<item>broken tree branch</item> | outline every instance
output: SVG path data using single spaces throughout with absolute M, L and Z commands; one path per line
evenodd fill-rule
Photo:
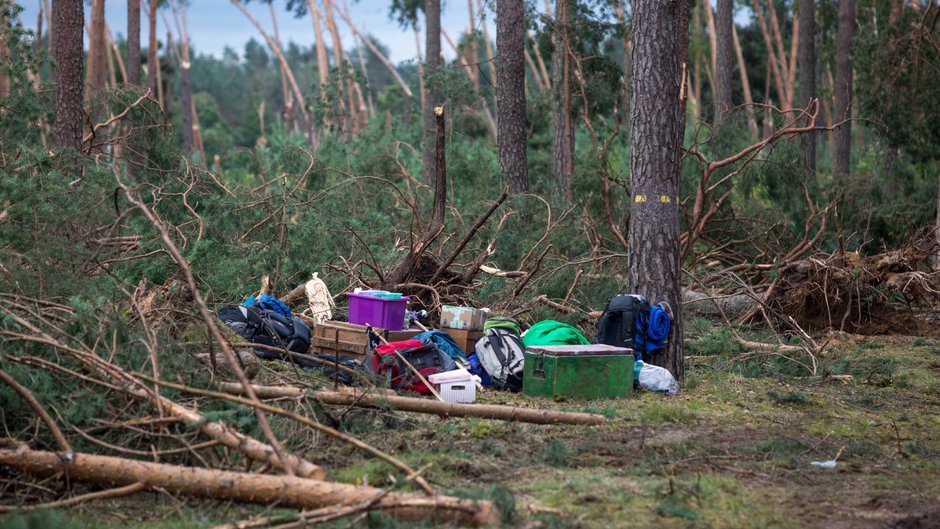
M 0 464 L 12 467 L 39 477 L 49 477 L 61 474 L 73 480 L 109 486 L 120 486 L 140 483 L 148 490 L 164 490 L 173 494 L 260 504 L 277 504 L 282 507 L 317 508 L 335 505 L 354 505 L 384 492 L 380 489 L 299 478 L 294 476 L 279 476 L 208 469 L 147 462 L 107 456 L 78 454 L 70 461 L 63 461 L 57 453 L 32 450 L 22 445 L 16 449 L 0 449 Z M 461 499 L 449 496 L 437 495 L 428 497 L 401 493 L 388 493 L 375 504 L 376 509 L 386 511 L 403 519 L 416 521 L 430 519 L 460 522 L 476 526 L 499 524 L 500 516 L 492 502 Z
M 280 415 L 320 431 L 349 444 L 373 456 L 386 462 L 410 476 L 415 475 L 415 471 L 410 466 L 394 457 L 356 438 L 343 433 L 302 415 L 297 414 L 276 406 L 260 402 L 257 398 L 248 399 L 220 392 L 200 389 L 170 382 L 157 380 L 145 375 L 138 373 L 135 376 L 153 383 L 183 392 L 226 400 L 251 407 L 256 410 Z M 431 495 L 435 494 L 428 483 L 422 478 L 416 477 L 414 482 L 426 492 Z M 242 386 L 246 394 L 254 396 L 253 385 Z
M 385 409 L 390 408 L 401 411 L 432 414 L 444 417 L 476 417 L 488 419 L 523 422 L 537 424 L 557 424 L 590 425 L 604 424 L 606 420 L 602 415 L 498 405 L 476 404 L 458 404 L 441 402 L 425 399 L 386 395 L 357 394 L 348 392 L 318 391 L 309 394 L 325 404 Z M 263 398 L 295 398 L 308 395 L 302 388 L 291 386 L 255 386 L 257 394 Z M 223 383 L 218 387 L 228 393 L 243 394 L 243 387 L 234 383 Z
M 61 430 L 55 422 L 42 406 L 35 398 L 29 390 L 20 384 L 11 376 L 0 368 L 0 379 L 14 390 L 22 399 L 26 401 L 33 410 L 48 427 L 60 448 L 66 453 L 72 453 L 73 451 L 70 445 L 64 436 Z

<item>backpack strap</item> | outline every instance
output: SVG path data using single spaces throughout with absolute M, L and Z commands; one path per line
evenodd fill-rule
M 488 340 L 495 355 L 501 366 L 500 376 L 497 378 L 504 379 L 503 374 L 509 367 L 503 347 L 503 336 L 497 331 L 493 330 L 487 334 Z

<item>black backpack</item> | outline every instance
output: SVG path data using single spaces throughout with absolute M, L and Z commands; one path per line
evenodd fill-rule
M 650 311 L 650 305 L 644 296 L 637 294 L 618 294 L 610 299 L 604 311 L 597 324 L 597 330 L 594 341 L 596 343 L 628 348 L 636 350 L 634 341 L 637 330 L 637 318 L 648 318 Z
M 284 315 L 274 311 L 261 308 L 256 304 L 250 306 L 228 306 L 221 309 L 217 312 L 217 316 L 236 333 L 249 342 L 288 350 L 295 353 L 306 354 L 309 349 L 311 340 L 309 327 L 304 321 L 295 316 L 290 319 Z M 282 354 L 269 350 L 255 348 L 255 354 L 260 357 L 268 359 L 277 359 L 282 358 Z

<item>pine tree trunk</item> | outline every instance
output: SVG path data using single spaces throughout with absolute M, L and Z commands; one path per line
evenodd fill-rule
M 344 122 L 344 132 L 347 139 L 350 137 L 357 119 L 356 115 L 358 106 L 355 101 L 350 82 L 338 75 L 337 80 L 337 99 L 340 103 L 340 108 Z M 324 13 L 328 31 L 331 35 L 333 43 L 334 67 L 341 71 L 344 67 L 344 54 L 341 37 L 335 19 L 331 0 L 323 0 Z
M 161 77 L 163 89 L 163 109 L 168 118 L 172 113 L 173 109 L 172 105 L 173 91 L 173 80 L 171 75 L 172 69 L 168 68 L 166 75 Z M 166 47 L 164 60 L 166 64 L 171 65 L 172 63 L 171 51 L 174 47 L 172 34 L 168 29 L 166 39 Z
M 157 0 L 150 0 L 148 9 L 149 35 L 147 57 L 147 66 L 148 80 L 153 96 L 156 97 L 161 109 L 165 107 L 163 105 L 162 88 L 159 81 L 159 65 L 158 50 L 157 27 Z
M 102 90 L 106 88 L 107 79 L 106 64 L 106 48 L 107 44 L 105 32 L 105 0 L 93 0 L 92 5 L 91 33 L 90 37 L 89 58 L 89 67 L 91 76 L 90 83 L 92 88 L 96 90 Z
M 434 175 L 435 155 L 436 121 L 433 111 L 435 107 L 443 105 L 439 80 L 435 79 L 438 70 L 441 66 L 441 39 L 440 0 L 426 0 L 425 5 L 426 33 L 424 77 L 427 92 L 424 113 L 424 144 L 422 177 L 425 183 L 430 184 Z
M 526 125 L 525 62 L 524 57 L 526 36 L 525 32 L 523 0 L 505 0 L 497 3 L 497 116 L 499 159 L 500 170 L 511 191 L 517 193 L 527 192 L 529 188 L 527 165 L 527 129 Z
M 815 17 L 815 0 L 799 0 L 798 9 L 798 15 L 800 22 L 800 32 L 798 58 L 799 92 L 798 106 L 805 107 L 816 95 Z M 810 132 L 800 136 L 800 152 L 803 177 L 808 183 L 815 177 L 816 169 L 817 132 Z
M 714 121 L 716 125 L 721 124 L 729 116 L 725 115 L 733 108 L 732 93 L 732 87 L 734 58 L 732 28 L 733 24 L 733 0 L 718 0 L 715 20 L 717 57 L 716 62 L 716 87 L 714 106 Z
M 568 31 L 571 0 L 556 0 L 554 41 L 555 49 L 552 57 L 554 98 L 553 175 L 559 187 L 561 198 L 569 204 L 573 198 L 572 192 L 574 149 L 574 132 L 571 115 L 570 62 Z
M 856 13 L 856 0 L 839 0 L 838 28 L 836 46 L 836 62 L 834 116 L 834 122 L 846 121 L 834 130 L 834 143 L 832 151 L 832 167 L 834 181 L 843 182 L 848 177 L 849 173 L 851 146 L 851 113 L 853 73 L 852 55 Z
M 683 378 L 681 279 L 679 232 L 680 209 L 678 201 L 681 153 L 686 106 L 681 87 L 685 76 L 688 51 L 689 3 L 684 1 L 634 0 L 633 11 L 632 114 L 631 155 L 631 214 L 628 239 L 629 251 L 629 281 L 634 291 L 645 296 L 653 303 L 668 302 L 674 312 L 671 331 L 667 347 L 651 359 L 654 364 L 667 368 L 679 379 Z
M 375 500 L 375 508 L 405 520 L 418 521 L 430 520 L 456 523 L 462 526 L 499 526 L 500 513 L 491 501 L 462 499 L 443 495 L 426 496 L 414 494 L 384 491 L 380 489 L 292 476 L 239 472 L 156 463 L 130 459 L 81 453 L 70 454 L 68 458 L 59 453 L 30 450 L 24 445 L 14 449 L 0 448 L 0 465 L 39 477 L 62 478 L 109 487 L 139 484 L 146 490 L 162 491 L 168 494 L 208 498 L 218 501 L 231 501 L 307 509 L 343 506 L 355 507 L 371 500 Z
M 127 84 L 136 86 L 140 84 L 141 63 L 140 58 L 140 0 L 128 0 L 127 57 L 127 69 L 128 71 Z
M 83 4 L 81 0 L 57 0 L 55 21 L 57 77 L 56 96 L 56 145 L 60 147 L 72 147 L 80 152 L 82 146 L 84 74 L 83 69 L 83 39 L 84 17 Z
M 180 42 L 182 53 L 180 62 L 181 98 L 181 110 L 183 121 L 183 151 L 188 154 L 192 152 L 193 144 L 193 125 L 194 123 L 193 114 L 195 110 L 192 98 L 191 79 L 191 60 L 189 52 L 189 39 L 187 26 L 184 0 L 180 0 L 179 4 L 180 8 L 181 28 Z M 205 164 L 205 159 L 201 161 Z

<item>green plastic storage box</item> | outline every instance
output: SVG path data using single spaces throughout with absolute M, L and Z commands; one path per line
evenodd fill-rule
M 559 398 L 622 398 L 632 394 L 634 354 L 631 349 L 599 344 L 587 345 L 535 346 L 526 348 L 523 384 L 523 394 L 532 397 Z

